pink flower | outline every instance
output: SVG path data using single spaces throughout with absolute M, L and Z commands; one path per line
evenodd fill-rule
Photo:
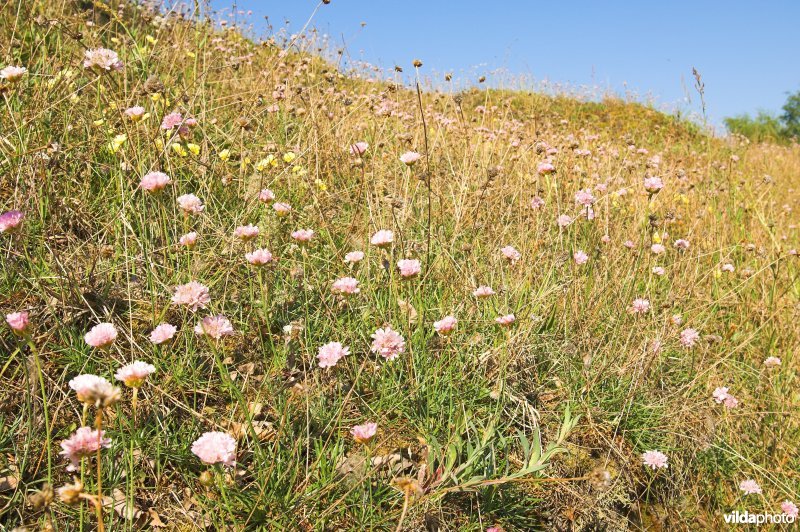
M 204 206 L 199 198 L 193 194 L 186 194 L 178 197 L 177 200 L 179 206 L 182 211 L 187 214 L 199 214 L 204 210 Z
M 292 210 L 291 206 L 286 203 L 277 202 L 273 204 L 273 208 L 276 213 L 279 217 L 283 217 L 288 215 Z
M 651 247 L 651 251 L 652 253 L 657 255 L 661 254 L 665 252 L 665 247 L 661 244 L 657 243 L 653 243 Z
M 3 213 L 0 217 L 0 233 L 12 232 L 18 229 L 25 215 L 20 211 L 16 210 L 12 210 Z
M 350 149 L 350 153 L 354 156 L 360 156 L 364 154 L 367 150 L 369 146 L 368 142 L 361 141 L 351 145 L 349 149 Z
M 545 206 L 545 201 L 541 198 L 537 196 L 533 198 L 532 197 L 530 204 L 531 209 L 537 210 Z
M 77 376 L 70 380 L 68 384 L 71 389 L 76 392 L 76 396 L 79 401 L 85 404 L 99 406 L 108 406 L 117 400 L 120 394 L 119 389 L 115 387 L 105 378 L 90 374 L 83 374 Z
M 164 116 L 160 127 L 164 130 L 171 130 L 175 128 L 180 127 L 183 121 L 183 118 L 181 114 L 177 112 L 173 112 Z
M 632 249 L 635 247 L 635 243 L 631 240 L 626 240 L 623 244 L 626 248 L 631 249 Z
M 601 242 L 605 244 L 607 244 L 611 242 L 611 238 L 610 236 L 606 234 L 601 237 Z
M 674 246 L 678 249 L 681 250 L 688 250 L 690 246 L 690 244 L 688 240 L 683 239 L 679 239 L 674 242 Z
M 659 276 L 663 276 L 665 274 L 665 270 L 663 267 L 659 266 L 655 266 L 651 269 L 652 273 Z
M 792 518 L 797 518 L 799 513 L 798 508 L 793 502 L 786 500 L 780 506 L 783 513 Z
M 410 166 L 417 162 L 422 156 L 418 153 L 413 151 L 409 151 L 404 153 L 399 157 L 400 161 L 408 166 Z
M 544 175 L 554 173 L 556 169 L 554 165 L 548 162 L 543 162 L 538 164 L 537 169 L 537 174 Z
M 258 249 L 256 250 L 245 254 L 245 257 L 248 262 L 253 265 L 262 266 L 271 263 L 274 259 L 273 255 L 269 250 L 265 249 Z
M 731 273 L 735 271 L 735 269 L 734 265 L 730 263 L 726 263 L 721 266 L 721 271 Z
M 218 315 L 216 316 L 208 316 L 202 319 L 194 328 L 195 333 L 199 335 L 206 335 L 213 339 L 218 340 L 225 336 L 235 334 L 231 323 L 224 315 Z
M 297 241 L 302 243 L 306 243 L 310 241 L 315 234 L 313 230 L 307 229 L 300 229 L 292 232 L 291 237 Z
M 449 335 L 455 328 L 457 321 L 455 317 L 448 315 L 440 320 L 433 323 L 433 327 L 437 333 L 443 336 Z
M 692 348 L 700 338 L 700 334 L 696 330 L 692 328 L 687 328 L 680 333 L 680 342 L 684 347 L 688 348 Z
M 320 347 L 317 356 L 320 368 L 327 368 L 335 366 L 339 360 L 345 356 L 349 355 L 349 347 L 343 347 L 341 343 L 337 342 L 331 342 Z
M 747 479 L 740 482 L 739 489 L 744 492 L 745 495 L 756 494 L 761 494 L 762 490 L 758 483 L 754 480 L 750 479 Z
M 559 227 L 564 228 L 568 226 L 572 223 L 572 218 L 568 215 L 564 214 L 557 216 L 557 223 Z
M 67 469 L 72 472 L 78 469 L 81 459 L 86 458 L 90 458 L 95 455 L 99 449 L 110 447 L 111 440 L 105 437 L 105 431 L 98 431 L 88 427 L 81 427 L 67 439 L 60 443 L 62 450 L 60 454 L 69 459 L 70 463 Z
M 405 349 L 405 342 L 403 337 L 398 332 L 394 331 L 391 327 L 387 326 L 386 328 L 378 328 L 372 336 L 373 340 L 371 347 L 371 352 L 379 354 L 387 360 L 395 360 Z
M 85 57 L 83 64 L 85 68 L 89 69 L 105 71 L 120 70 L 124 67 L 123 63 L 119 58 L 117 53 L 109 49 L 103 48 L 86 50 L 84 55 Z
M 649 467 L 654 470 L 660 469 L 668 467 L 668 459 L 666 455 L 659 451 L 655 450 L 651 450 L 643 453 L 642 456 L 643 463 L 645 467 Z
M 264 189 L 259 192 L 258 200 L 263 203 L 268 203 L 274 201 L 276 196 L 270 189 Z
M 127 109 L 122 114 L 129 119 L 134 122 L 141 120 L 145 113 L 145 108 L 141 106 L 134 106 Z
M 495 318 L 495 322 L 502 326 L 509 326 L 514 323 L 516 319 L 514 314 L 509 314 Z
M 380 247 L 384 247 L 390 245 L 393 241 L 393 232 L 390 230 L 379 230 L 371 237 L 370 242 L 372 244 Z
M 363 424 L 352 427 L 351 433 L 355 440 L 360 443 L 365 443 L 375 436 L 377 429 L 377 423 L 368 422 Z
M 683 319 L 681 315 L 679 314 L 674 314 L 671 318 L 671 320 L 672 324 L 678 326 L 682 324 L 683 323 Z
M 178 305 L 187 306 L 191 312 L 196 312 L 199 308 L 203 308 L 211 301 L 208 287 L 196 281 L 191 281 L 185 284 L 176 286 L 171 300 L 173 305 Z
M 649 177 L 644 179 L 644 187 L 647 192 L 652 195 L 658 193 L 664 186 L 663 181 L 658 177 Z
M 27 70 L 25 67 L 21 67 L 9 65 L 0 70 L 0 79 L 3 79 L 10 83 L 18 83 L 27 72 Z
M 485 299 L 495 295 L 495 291 L 490 287 L 485 285 L 482 285 L 473 291 L 473 296 L 479 299 Z
M 196 244 L 199 235 L 195 232 L 189 232 L 189 233 L 182 235 L 179 240 L 179 244 L 183 246 L 191 248 Z
M 236 460 L 236 451 L 237 443 L 235 439 L 227 433 L 213 431 L 215 432 L 206 432 L 193 442 L 191 450 L 203 463 L 213 465 L 219 463 L 230 467 L 235 466 Z
M 19 335 L 25 335 L 30 324 L 28 312 L 24 311 L 11 313 L 6 315 L 6 321 L 13 332 Z
M 576 204 L 581 205 L 586 207 L 590 207 L 596 201 L 590 189 L 583 189 L 578 191 L 575 195 L 574 199 Z
M 90 331 L 85 334 L 85 342 L 89 345 L 96 348 L 105 348 L 113 344 L 117 337 L 117 331 L 113 324 L 109 323 L 101 323 L 94 326 Z
M 259 235 L 259 228 L 251 224 L 242 226 L 238 226 L 234 231 L 233 236 L 243 241 L 249 241 L 255 238 Z
M 505 246 L 500 250 L 505 259 L 507 259 L 512 265 L 521 259 L 521 253 L 512 246 Z
M 574 261 L 577 265 L 581 265 L 585 264 L 588 260 L 588 256 L 583 250 L 579 250 L 573 254 L 573 257 Z
M 148 376 L 156 371 L 156 369 L 153 365 L 140 361 L 134 361 L 134 362 L 118 369 L 115 375 L 116 379 L 123 382 L 127 387 L 134 388 L 138 388 L 142 386 Z
M 332 286 L 332 293 L 336 294 L 349 295 L 356 294 L 360 292 L 360 288 L 358 286 L 359 282 L 357 279 L 350 277 L 343 277 L 335 281 Z
M 151 172 L 142 177 L 139 187 L 144 190 L 150 192 L 157 192 L 163 190 L 166 186 L 172 182 L 169 176 L 162 172 Z
M 777 357 L 773 356 L 770 356 L 765 359 L 763 363 L 767 368 L 772 368 L 779 367 L 781 364 L 781 359 Z
M 354 264 L 359 262 L 364 259 L 365 255 L 362 251 L 353 251 L 346 254 L 344 258 L 344 262 L 347 263 Z
M 421 272 L 421 265 L 419 260 L 413 259 L 402 259 L 397 262 L 397 266 L 400 272 L 400 275 L 404 278 L 409 278 L 415 276 Z
M 738 399 L 734 396 L 730 394 L 727 387 L 718 387 L 713 391 L 712 396 L 717 404 L 723 404 L 727 409 L 736 408 L 738 405 Z
M 628 311 L 634 314 L 640 314 L 648 312 L 650 309 L 650 304 L 649 300 L 641 298 L 637 298 L 633 300 L 633 301 Z
M 172 325 L 168 323 L 163 323 L 156 326 L 150 335 L 150 341 L 154 344 L 158 345 L 164 343 L 173 338 L 175 334 L 177 329 Z

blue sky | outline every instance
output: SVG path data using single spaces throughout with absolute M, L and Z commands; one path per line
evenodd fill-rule
M 338 46 L 344 38 L 350 56 L 388 69 L 397 64 L 410 71 L 413 58 L 424 60 L 423 75 L 452 71 L 455 77 L 468 81 L 478 77 L 498 69 L 540 80 L 609 88 L 618 92 L 629 90 L 666 106 L 681 105 L 683 109 L 699 112 L 699 101 L 693 88 L 692 67 L 696 67 L 704 77 L 708 117 L 717 124 L 726 116 L 762 109 L 778 113 L 788 91 L 800 91 L 800 0 L 754 2 L 739 0 L 614 1 L 462 0 L 332 0 L 330 5 L 320 7 L 311 24 L 330 35 Z M 251 10 L 256 32 L 263 31 L 265 14 L 277 29 L 288 19 L 290 31 L 297 31 L 305 24 L 318 2 L 314 0 L 238 0 L 238 10 Z M 233 0 L 211 0 L 215 9 L 230 8 Z M 688 90 L 692 103 L 685 101 Z

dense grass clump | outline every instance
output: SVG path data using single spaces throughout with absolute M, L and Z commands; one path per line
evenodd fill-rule
M 418 92 L 368 71 L 344 72 L 312 53 L 317 46 L 310 36 L 252 42 L 234 28 L 221 29 L 193 13 L 159 12 L 134 3 L 49 1 L 7 4 L 0 27 L 0 252 L 0 308 L 7 320 L 0 337 L 0 519 L 5 528 L 120 529 L 143 527 L 231 529 L 530 530 L 534 529 L 719 528 L 726 511 L 792 513 L 798 494 L 797 354 L 800 295 L 797 222 L 800 151 L 796 145 L 778 146 L 709 137 L 697 127 L 642 106 L 609 98 L 597 103 L 496 89 Z

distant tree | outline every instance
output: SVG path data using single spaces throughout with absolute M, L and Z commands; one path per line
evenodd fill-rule
M 727 129 L 732 133 L 742 135 L 756 142 L 771 141 L 781 140 L 785 135 L 783 126 L 779 117 L 760 110 L 755 118 L 745 114 L 723 119 Z
M 780 117 L 784 125 L 784 134 L 788 137 L 793 137 L 800 138 L 800 91 L 798 91 L 793 94 L 790 94 L 786 102 L 782 108 L 784 112 Z

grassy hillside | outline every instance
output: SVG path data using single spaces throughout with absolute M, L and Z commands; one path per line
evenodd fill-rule
M 129 2 L 52 1 L 6 2 L 0 24 L 0 67 L 26 67 L 0 75 L 0 214 L 0 305 L 6 320 L 0 338 L 0 526 L 64 530 L 105 528 L 333 530 L 531 530 L 722 529 L 727 511 L 788 513 L 800 497 L 798 361 L 800 148 L 709 137 L 696 127 L 640 105 L 610 99 L 596 103 L 492 89 L 428 93 L 362 75 L 346 75 L 313 54 L 313 40 L 251 42 L 233 30 L 193 21 L 192 13 L 160 13 Z M 156 370 L 141 382 L 115 380 L 115 372 L 136 360 Z M 206 445 L 193 443 L 205 432 L 225 433 Z M 110 385 L 73 378 L 86 374 L 104 377 Z M 66 439 L 76 467 L 61 453 Z

